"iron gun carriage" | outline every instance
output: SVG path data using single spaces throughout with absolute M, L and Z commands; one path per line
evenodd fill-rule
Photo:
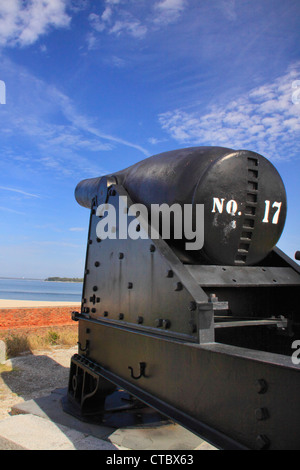
M 280 176 L 269 160 L 254 152 L 217 147 L 196 147 L 166 152 L 146 159 L 120 172 L 79 182 L 75 193 L 78 203 L 90 209 L 90 218 L 81 311 L 73 313 L 73 319 L 78 322 L 78 353 L 71 360 L 68 401 L 81 417 L 102 415 L 107 398 L 120 386 L 140 400 L 222 449 L 300 449 L 300 366 L 292 345 L 300 336 L 299 288 L 300 284 L 300 266 L 275 246 L 284 228 L 287 210 L 286 192 Z M 169 237 L 163 237 L 162 217 L 158 217 L 153 232 L 153 206 L 162 215 L 162 206 L 169 208 Z M 188 217 L 191 228 L 188 234 L 182 229 Z M 104 218 L 112 212 L 116 215 L 115 219 Z M 182 230 L 182 236 L 178 236 L 178 225 Z M 180 217 L 175 218 L 175 207 Z

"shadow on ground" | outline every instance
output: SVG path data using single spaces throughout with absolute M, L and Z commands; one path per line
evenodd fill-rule
M 140 418 L 142 411 L 137 410 L 137 425 L 123 426 L 124 420 L 120 419 L 120 427 L 117 419 L 94 423 L 81 421 L 63 410 L 62 401 L 66 396 L 69 377 L 70 360 L 76 348 L 43 353 L 39 355 L 30 354 L 22 357 L 18 357 L 10 360 L 12 370 L 1 372 L 1 378 L 6 387 L 13 393 L 24 399 L 24 401 L 13 406 L 11 410 L 12 419 L 17 417 L 21 425 L 21 417 L 16 415 L 27 415 L 27 420 L 31 416 L 33 421 L 23 432 L 29 434 L 39 424 L 51 423 L 51 433 L 54 426 L 58 434 L 64 433 L 65 440 L 72 444 L 72 448 L 80 450 L 84 448 L 84 441 L 89 436 L 88 449 L 115 450 L 122 449 L 145 450 L 192 450 L 207 445 L 202 439 L 178 425 L 162 417 L 149 424 L 144 424 Z M 156 412 L 146 406 L 146 413 Z M 113 426 L 109 425 L 113 422 Z
M 83 449 L 82 437 L 91 436 L 98 439 L 105 439 L 115 430 L 102 426 L 91 426 L 76 419 L 64 412 L 61 404 L 62 398 L 66 395 L 69 376 L 70 350 L 57 350 L 52 353 L 39 355 L 29 354 L 10 359 L 1 374 L 1 380 L 2 396 L 5 388 L 8 394 L 18 395 L 15 399 L 16 404 L 12 406 L 10 413 L 14 419 L 16 415 L 32 415 L 31 429 L 23 429 L 24 434 L 30 435 L 39 424 L 42 433 L 45 423 L 52 426 L 52 434 L 55 427 L 60 443 L 64 441 L 60 435 L 65 433 L 65 441 L 69 441 L 75 449 Z M 117 449 L 117 447 L 107 441 L 103 447 L 105 449 Z M 15 420 L 16 426 L 21 426 L 21 419 Z M 99 448 L 99 442 L 94 442 L 95 448 Z M 50 445 L 45 440 L 45 450 Z M 19 436 L 19 429 L 16 429 L 16 436 Z M 20 401 L 19 397 L 25 401 Z M 57 357 L 58 361 L 53 358 Z

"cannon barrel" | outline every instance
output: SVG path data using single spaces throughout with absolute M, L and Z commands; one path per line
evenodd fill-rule
M 196 147 L 171 151 L 152 156 L 121 171 L 107 176 L 108 180 L 123 186 L 133 201 L 144 204 L 148 209 L 154 204 L 167 204 L 171 206 L 176 203 L 184 207 L 185 204 L 204 204 L 204 246 L 200 253 L 205 262 L 232 265 L 254 265 L 263 260 L 272 250 L 279 240 L 285 224 L 287 206 L 285 189 L 281 177 L 270 161 L 255 152 L 218 147 Z M 99 188 L 101 177 L 80 181 L 75 191 L 76 200 L 82 206 L 89 207 Z
M 175 202 L 188 203 L 192 203 L 193 192 L 201 176 L 212 162 L 225 155 L 233 152 L 233 150 L 220 147 L 196 147 L 166 152 L 152 156 L 137 163 L 125 169 L 106 176 L 115 178 L 116 182 L 123 185 L 134 201 L 148 205 L 157 203 L 159 204 L 166 203 L 171 205 Z M 97 194 L 99 183 L 102 178 L 100 177 L 83 180 L 77 186 L 75 190 L 75 196 L 78 203 L 84 207 L 90 208 L 92 200 Z

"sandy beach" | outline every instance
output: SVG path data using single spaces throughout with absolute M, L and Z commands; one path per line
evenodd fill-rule
M 48 301 L 42 301 L 20 300 L 16 300 L 0 299 L 0 309 L 11 308 L 17 308 L 50 307 L 58 307 L 79 306 L 81 302 L 64 302 L 58 301 L 54 302 Z

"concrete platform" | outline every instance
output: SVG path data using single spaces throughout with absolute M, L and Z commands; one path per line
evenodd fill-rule
M 56 389 L 48 396 L 24 402 L 13 407 L 9 418 L 0 421 L 0 450 L 108 450 L 112 451 L 125 450 L 211 450 L 216 449 L 184 428 L 170 421 L 164 421 L 147 425 L 124 427 L 118 429 L 103 425 L 86 423 L 64 412 L 62 407 L 61 400 L 66 393 L 66 389 Z
M 1 450 L 115 450 L 115 446 L 106 441 L 98 439 L 62 425 L 59 425 L 47 419 L 31 414 L 19 415 L 13 416 L 0 422 L 0 446 Z

